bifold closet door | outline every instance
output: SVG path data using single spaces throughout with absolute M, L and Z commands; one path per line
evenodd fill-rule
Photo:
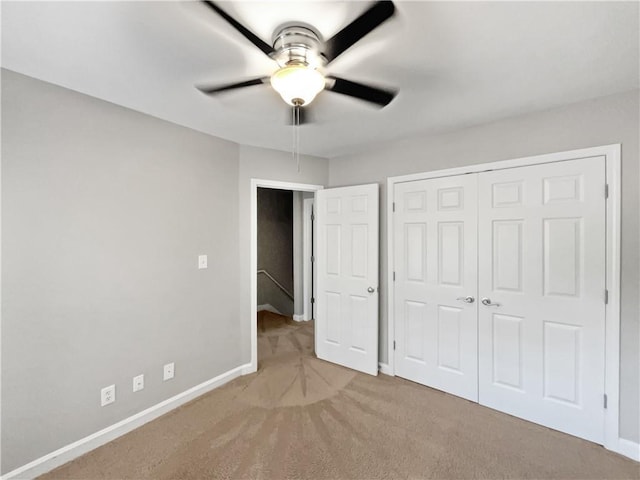
M 394 190 L 394 249 L 395 279 L 394 286 L 395 308 L 395 367 L 397 375 L 477 402 L 477 303 L 475 298 L 477 290 L 477 175 L 463 175 L 397 184 Z
M 604 156 L 481 173 L 478 177 L 479 239 L 479 402 L 492 408 L 599 443 L 603 442 L 604 422 L 605 310 L 605 161 Z

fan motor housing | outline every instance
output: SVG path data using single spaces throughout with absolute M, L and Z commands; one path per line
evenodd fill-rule
M 302 65 L 314 68 L 321 67 L 327 62 L 320 52 L 321 40 L 319 35 L 310 27 L 298 25 L 288 25 L 279 28 L 274 35 L 273 46 L 276 52 L 273 56 L 274 60 L 282 67 L 289 65 Z

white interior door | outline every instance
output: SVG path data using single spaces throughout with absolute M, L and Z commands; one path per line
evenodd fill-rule
M 378 267 L 379 209 L 378 184 L 320 190 L 316 194 L 317 246 L 316 254 L 317 264 L 316 316 L 316 353 L 319 358 L 373 375 L 378 375 Z
M 479 305 L 479 400 L 481 404 L 599 443 L 603 442 L 604 429 L 605 303 L 605 157 L 585 159 L 479 173 L 479 296 L 488 299 Z
M 394 215 L 395 315 L 395 366 L 397 375 L 477 402 L 477 303 L 475 298 L 477 291 L 477 175 L 462 175 L 397 184 L 394 190 L 395 211 Z

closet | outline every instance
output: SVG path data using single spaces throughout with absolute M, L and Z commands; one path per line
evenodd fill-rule
M 393 306 L 395 375 L 486 405 L 486 406 L 602 444 L 604 436 L 606 239 L 605 155 L 397 183 L 393 184 Z

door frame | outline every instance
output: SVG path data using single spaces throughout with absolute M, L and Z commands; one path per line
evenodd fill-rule
M 315 198 L 303 198 L 303 246 L 302 250 L 303 264 L 303 307 L 302 320 L 306 321 L 314 319 L 314 304 L 312 303 L 314 283 L 313 278 L 313 267 L 314 243 L 313 234 L 314 228 L 313 224 L 314 218 Z
M 252 178 L 250 181 L 251 185 L 250 212 L 250 288 L 251 305 L 250 312 L 251 358 L 250 366 L 247 370 L 247 374 L 257 371 L 257 278 L 256 274 L 257 268 L 257 194 L 258 188 L 266 188 L 295 191 L 310 192 L 315 192 L 325 188 L 321 185 L 305 184 Z
M 394 251 L 393 224 L 394 198 L 395 185 L 401 183 L 436 178 L 527 166 L 601 156 L 605 157 L 606 171 L 605 175 L 608 188 L 606 207 L 606 284 L 608 292 L 608 302 L 605 307 L 605 393 L 607 397 L 607 407 L 605 411 L 604 448 L 624 454 L 619 437 L 619 383 L 620 361 L 620 272 L 621 224 L 621 143 L 574 150 L 466 166 L 387 178 L 387 288 L 388 364 L 381 364 L 381 371 L 395 376 L 394 357 L 395 324 L 394 311 Z

